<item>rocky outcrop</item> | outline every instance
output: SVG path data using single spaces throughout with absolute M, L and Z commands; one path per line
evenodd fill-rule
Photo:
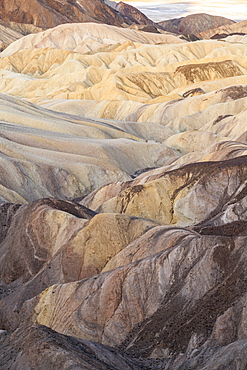
M 139 10 L 133 6 L 125 3 L 121 1 L 116 4 L 116 8 L 115 9 L 125 16 L 133 20 L 133 23 L 138 23 L 142 25 L 153 25 L 154 23 L 146 16 Z
M 194 64 L 196 65 L 191 64 L 186 66 L 181 66 L 176 69 L 175 73 L 175 77 L 181 85 L 185 85 L 187 83 L 191 83 L 191 84 L 202 81 L 209 80 L 226 78 L 235 76 L 239 76 L 243 74 L 240 67 L 235 63 L 229 60 L 226 60 L 222 62 L 211 62 L 203 64 Z
M 132 252 L 129 263 L 115 269 L 79 282 L 53 285 L 34 298 L 26 302 L 19 314 L 23 323 L 41 323 L 63 333 L 113 346 L 118 346 L 133 356 L 164 357 L 168 354 L 176 354 L 212 346 L 222 346 L 246 338 L 245 322 L 246 318 L 245 306 L 246 294 L 246 254 L 245 249 L 246 237 L 234 237 L 207 235 L 202 236 L 192 231 L 174 228 L 170 229 L 157 230 L 156 237 L 157 244 L 152 244 L 153 239 L 141 237 L 146 253 L 141 257 Z M 6 316 L 13 317 L 13 313 L 5 311 L 5 329 L 8 321 Z M 14 326 L 14 320 L 10 319 L 9 325 Z M 152 249 L 156 245 L 156 250 Z
M 4 21 L 0 18 L 0 51 L 2 51 L 12 43 L 19 39 L 24 35 L 27 35 L 31 33 L 37 33 L 43 31 L 43 29 L 38 27 L 36 27 L 30 24 L 25 24 L 12 22 L 8 21 Z
M 10 21 L 5 21 L 1 19 L 0 20 L 0 24 L 5 27 L 14 31 L 24 36 L 32 33 L 36 33 L 44 31 L 42 28 L 38 27 L 35 26 L 31 24 L 19 23 L 14 22 Z
M 31 0 L 27 3 L 20 0 L 3 0 L 0 5 L 0 10 L 1 18 L 6 21 L 13 21 L 19 23 L 33 24 L 35 26 L 43 28 L 48 28 L 56 26 L 60 24 L 68 23 L 91 22 L 96 22 L 109 24 L 119 26 L 126 26 L 133 23 L 138 23 L 143 21 L 148 22 L 148 18 L 143 15 L 137 10 L 134 8 L 130 15 L 125 15 L 125 10 L 123 9 L 124 13 L 117 11 L 114 7 L 110 6 L 105 2 L 100 0 L 94 0 L 89 2 L 84 0 L 77 1 L 73 0 L 66 1 L 50 0 Z
M 91 201 L 87 202 L 87 198 L 81 202 L 101 212 L 118 212 L 153 219 L 164 224 L 168 224 L 189 225 L 201 223 L 206 220 L 209 222 L 217 222 L 217 225 L 239 220 L 244 220 L 246 216 L 245 211 L 246 195 L 245 191 L 246 173 L 246 156 L 218 162 L 203 162 L 190 164 L 173 170 L 157 173 L 152 175 L 152 170 L 144 176 L 137 177 L 127 188 L 111 198 L 105 201 L 104 196 L 100 202 L 100 197 L 96 198 L 96 193 Z M 217 192 L 211 189 L 217 178 L 218 182 Z M 234 177 L 234 185 L 230 186 L 230 182 Z M 203 188 L 203 194 L 201 199 L 199 196 Z M 93 200 L 97 198 L 97 203 Z
M 220 39 L 225 38 L 230 35 L 238 34 L 242 35 L 247 33 L 247 22 L 245 19 L 244 21 L 238 22 L 233 24 L 225 25 L 215 28 L 209 30 L 201 31 L 198 34 L 199 37 L 205 39 Z
M 206 32 L 209 30 L 217 28 L 221 26 L 227 27 L 235 23 L 235 22 L 229 19 L 223 17 L 210 15 L 208 14 L 203 13 L 199 14 L 192 14 L 185 17 L 166 20 L 158 23 L 165 30 L 169 32 L 173 32 L 174 33 L 187 35 L 192 34 L 196 35 L 202 32 Z
M 101 272 L 109 260 L 134 240 L 150 229 L 158 225 L 156 222 L 123 215 L 109 214 L 98 215 L 89 209 L 77 203 L 53 199 L 44 199 L 25 205 L 19 205 L 3 204 L 0 208 L 3 215 L 3 224 L 2 241 L 0 247 L 1 255 L 0 259 L 1 271 L 0 279 L 2 288 L 1 317 L 1 325 L 7 327 L 18 326 L 19 319 L 17 314 L 25 301 L 40 293 L 53 284 L 70 282 L 84 279 Z M 9 311 L 12 317 L 7 326 L 5 310 L 9 305 L 16 307 Z M 18 244 L 18 251 L 15 249 Z M 10 297 L 8 292 L 12 293 Z
M 19 33 L 10 29 L 10 28 L 4 26 L 0 24 L 0 51 L 2 51 L 9 45 L 13 42 L 17 40 L 23 36 Z
M 196 369 L 203 355 L 205 363 L 215 363 L 227 367 L 237 350 L 240 354 L 239 361 L 244 366 L 246 346 L 246 250 L 246 156 L 227 161 L 195 164 L 165 173 L 155 174 L 151 171 L 143 174 L 121 191 L 117 198 L 121 200 L 121 209 L 112 208 L 116 202 L 109 197 L 99 210 L 118 212 L 134 214 L 139 205 L 146 219 L 121 214 L 103 213 L 98 215 L 78 204 L 55 200 L 44 200 L 16 208 L 3 206 L 3 214 L 13 208 L 1 246 L 1 329 L 11 330 L 31 324 L 45 325 L 61 333 L 119 348 L 131 357 L 160 358 L 162 368 L 172 369 L 181 366 L 189 366 Z M 161 226 L 147 218 L 157 219 L 157 215 L 164 215 L 169 203 L 175 205 L 168 217 L 159 220 L 171 226 Z M 176 216 L 184 222 L 186 215 L 188 227 L 174 226 Z M 161 195 L 162 205 L 156 205 L 157 194 Z M 142 366 L 151 366 L 148 360 L 143 360 Z M 187 354 L 177 357 L 179 353 Z
M 173 365 L 187 363 L 195 369 L 202 354 L 205 362 L 213 355 L 220 364 L 228 364 L 237 349 L 242 353 L 239 361 L 244 364 L 246 344 L 246 270 L 246 221 L 230 221 L 226 225 L 224 217 L 219 227 L 219 218 L 211 218 L 210 224 L 206 215 L 200 225 L 187 228 L 175 226 L 160 226 L 151 221 L 120 215 L 107 214 L 96 215 L 88 222 L 83 217 L 92 217 L 92 212 L 76 204 L 50 200 L 43 200 L 17 209 L 12 217 L 7 234 L 1 245 L 1 296 L 1 329 L 9 330 L 35 323 L 45 325 L 61 333 L 120 348 L 132 357 L 164 358 L 169 354 L 175 356 L 182 352 L 187 354 L 178 359 L 162 360 L 171 369 Z M 104 257 L 104 273 L 96 275 L 92 268 Z M 8 344 L 8 333 L 1 333 L 0 342 L 5 338 L 0 347 L 3 352 Z M 235 196 L 230 202 L 237 210 L 240 197 Z M 87 273 L 88 278 L 81 280 L 79 275 Z M 87 269 L 87 261 L 91 258 L 91 269 Z M 110 248 L 111 243 L 115 251 L 111 256 Z M 197 202 L 202 206 L 197 192 Z M 16 338 L 18 331 L 10 337 Z M 222 357 L 225 350 L 228 355 Z

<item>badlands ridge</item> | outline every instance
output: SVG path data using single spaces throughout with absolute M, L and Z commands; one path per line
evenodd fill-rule
M 238 24 L 223 25 L 224 37 L 214 38 L 205 33 L 205 39 L 190 42 L 173 32 L 150 33 L 106 23 L 65 23 L 45 30 L 26 31 L 26 36 L 12 29 L 0 55 L 0 160 L 0 215 L 0 369 L 214 369 L 245 370 L 247 365 L 247 249 L 247 44 L 243 21 L 241 34 L 235 30 Z M 119 22 L 128 23 L 125 17 L 118 12 Z M 12 19 L 18 23 L 25 23 L 23 19 Z

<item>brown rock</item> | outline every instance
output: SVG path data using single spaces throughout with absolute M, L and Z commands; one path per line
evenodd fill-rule
M 73 0 L 66 1 L 50 0 L 41 1 L 35 0 L 31 0 L 27 3 L 20 0 L 3 0 L 0 5 L 1 18 L 6 21 L 12 21 L 20 23 L 25 23 L 32 24 L 38 27 L 47 28 L 53 27 L 59 24 L 67 23 L 92 22 L 96 22 L 110 24 L 118 26 L 124 26 L 129 25 L 132 23 L 139 23 L 138 18 L 141 21 L 145 20 L 147 24 L 149 19 L 136 9 L 135 12 L 131 17 L 124 15 L 113 8 L 103 1 L 97 0 L 93 0 L 89 2 L 85 0 L 81 0 L 77 1 Z
M 97 211 L 126 213 L 140 217 L 144 217 L 153 219 L 163 224 L 191 225 L 210 221 L 212 225 L 220 225 L 240 220 L 246 220 L 246 174 L 247 166 L 246 156 L 218 162 L 203 162 L 190 164 L 170 171 L 157 173 L 152 175 L 152 170 L 149 176 L 137 178 L 125 189 L 118 194 L 99 205 L 99 200 Z
M 21 38 L 22 36 L 20 33 L 13 30 L 0 23 L 0 51 L 2 51 L 9 45 L 13 42 Z
M 125 16 L 131 19 L 134 23 L 138 23 L 144 25 L 149 25 L 151 26 L 155 23 L 152 21 L 139 10 L 133 6 L 129 4 L 123 3 L 125 2 L 119 1 L 116 6 L 116 10 L 118 11 Z M 149 32 L 151 31 L 146 31 Z
M 189 230 L 180 240 L 176 238 L 169 249 L 150 256 L 133 263 L 80 282 L 56 285 L 51 287 L 35 298 L 26 302 L 20 316 L 27 318 L 27 322 L 44 324 L 62 333 L 76 336 L 114 346 L 118 346 L 132 355 L 150 356 L 157 347 L 162 348 L 164 352 L 179 354 L 185 351 L 192 337 L 197 333 L 201 338 L 201 344 L 210 338 L 213 328 L 218 317 L 222 315 L 235 303 L 243 310 L 246 292 L 246 238 L 232 238 L 213 236 L 195 236 L 189 238 Z M 160 236 L 166 244 L 166 230 Z M 237 332 L 240 327 L 240 321 L 236 327 Z M 240 336 L 236 335 L 236 340 L 241 340 Z M 169 238 L 173 237 L 169 229 Z M 229 337 L 233 338 L 229 331 Z
M 18 33 L 24 36 L 29 34 L 31 33 L 35 33 L 42 32 L 43 30 L 42 28 L 38 27 L 35 26 L 31 24 L 19 23 L 14 22 L 10 21 L 7 21 L 0 19 L 0 24 L 5 27 Z
M 183 97 L 185 98 L 199 95 L 204 94 L 204 91 L 200 88 L 197 88 L 189 90 L 184 93 L 183 92 Z
M 62 335 L 44 326 L 38 325 L 28 327 L 24 329 L 19 329 L 12 333 L 8 332 L 0 333 L 0 350 L 1 368 L 15 369 L 19 368 L 43 370 L 48 369 L 52 370 L 61 369 L 67 370 L 68 368 L 79 369 L 86 369 L 93 370 L 97 369 L 104 370 L 114 369 L 139 370 L 143 369 L 140 364 L 119 351 L 96 343 L 92 343 L 71 337 Z
M 208 39 L 210 38 L 215 39 L 219 39 L 224 38 L 230 35 L 239 34 L 246 34 L 247 32 L 247 21 L 246 20 L 239 22 L 235 23 L 222 25 L 219 27 L 208 30 L 205 30 L 205 32 L 202 31 L 197 35 L 201 38 Z
M 247 97 L 247 86 L 232 86 L 225 89 L 224 90 L 222 96 L 221 101 L 224 102 L 231 100 L 235 100 L 240 99 Z
M 166 31 L 181 34 L 193 34 L 195 35 L 208 30 L 225 25 L 230 25 L 236 23 L 229 19 L 223 17 L 210 15 L 208 14 L 203 13 L 199 14 L 192 14 L 185 17 L 163 21 L 158 24 L 163 27 Z
M 80 280 L 100 273 L 110 259 L 130 243 L 150 229 L 158 225 L 154 221 L 140 219 L 126 215 L 104 214 L 99 215 L 83 206 L 70 202 L 53 199 L 44 199 L 21 207 L 12 205 L 2 206 L 3 222 L 7 224 L 3 230 L 3 241 L 0 246 L 1 253 L 0 262 L 1 266 L 0 278 L 2 293 L 2 298 L 7 297 L 0 305 L 3 310 L 11 303 L 12 308 L 12 323 L 17 321 L 16 315 L 25 300 L 31 298 L 50 286 L 57 283 L 63 283 Z M 2 326 L 4 322 L 1 317 Z

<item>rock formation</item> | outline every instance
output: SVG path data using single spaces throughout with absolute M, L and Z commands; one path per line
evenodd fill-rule
M 128 17 L 133 20 L 133 24 L 137 22 L 142 25 L 153 25 L 153 22 L 140 11 L 136 8 L 133 6 L 120 1 L 121 2 L 118 2 L 115 8 L 118 11 L 125 16 Z
M 42 28 L 38 27 L 35 26 L 31 24 L 19 23 L 14 22 L 10 21 L 5 21 L 1 19 L 0 22 L 1 25 L 18 33 L 24 36 L 32 33 L 36 33 L 44 31 Z
M 21 34 L 6 27 L 0 24 L 0 51 L 2 51 L 9 45 L 13 42 L 17 40 L 23 36 Z
M 24 2 L 21 0 L 2 0 L 0 6 L 0 12 L 2 20 L 15 22 L 32 24 L 38 27 L 44 28 L 48 28 L 56 26 L 60 24 L 68 23 L 91 22 L 96 22 L 109 24 L 119 26 L 127 26 L 133 23 L 133 22 L 139 24 L 139 22 L 151 23 L 153 22 L 132 6 L 131 8 L 131 14 L 126 14 L 126 6 L 129 10 L 129 6 L 122 4 L 115 6 L 114 2 L 109 2 L 101 0 L 93 0 L 89 2 L 85 0 L 61 0 L 46 0 L 42 1 L 36 0 L 31 0 L 28 2 Z M 120 13 L 123 5 L 123 13 Z
M 14 22 L 8 22 L 0 20 L 0 51 L 2 51 L 8 46 L 15 41 L 19 39 L 24 35 L 27 35 L 31 33 L 37 33 L 42 31 L 42 29 L 38 27 L 32 26 L 34 25 L 16 23 Z
M 158 34 L 91 22 L 79 24 L 63 24 L 51 29 L 22 37 L 25 30 L 0 54 L 0 254 L 0 369 L 11 369 L 162 369 L 166 370 L 213 369 L 245 370 L 247 365 L 247 280 L 247 127 L 247 44 L 244 39 L 204 40 L 189 42 L 169 33 Z M 112 9 L 104 17 L 114 16 L 122 26 L 128 23 L 111 1 L 98 1 L 102 9 L 106 6 Z M 64 23 L 68 5 L 77 15 L 78 3 L 66 2 L 63 12 L 51 19 Z M 15 31 L 6 23 L 3 27 L 10 37 Z M 40 18 L 50 10 L 46 7 Z M 58 1 L 52 1 L 53 10 Z
M 19 368 L 30 368 L 43 369 L 48 368 L 52 370 L 60 368 L 65 370 L 69 367 L 76 369 L 88 369 L 92 370 L 99 369 L 105 370 L 112 369 L 141 370 L 142 366 L 136 361 L 116 350 L 108 348 L 102 345 L 62 335 L 46 327 L 37 325 L 38 326 L 31 326 L 25 329 L 18 329 L 13 334 L 5 333 L 0 333 L 1 359 L 1 367 L 10 369 Z M 37 347 L 40 350 L 37 352 Z M 42 357 L 40 354 L 42 350 Z
M 221 26 L 227 27 L 235 23 L 235 22 L 229 19 L 223 17 L 210 15 L 203 13 L 198 14 L 192 14 L 185 17 L 172 19 L 167 20 L 159 22 L 159 25 L 163 27 L 164 30 L 175 33 L 180 34 L 192 34 L 196 35 L 203 32 L 220 27 Z
M 206 39 L 221 39 L 226 37 L 230 35 L 238 34 L 242 35 L 247 33 L 247 22 L 245 19 L 244 21 L 231 24 L 232 25 L 221 25 L 221 26 L 206 30 L 204 32 L 202 31 L 197 35 L 200 37 Z

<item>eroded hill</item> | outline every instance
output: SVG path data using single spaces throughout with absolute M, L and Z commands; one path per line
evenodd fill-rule
M 0 100 L 1 163 L 0 208 L 0 368 L 75 369 L 245 369 L 247 364 L 246 257 L 247 227 L 247 129 L 246 125 L 247 91 L 246 42 L 205 40 L 189 43 L 171 34 L 158 34 L 91 23 L 62 25 L 50 30 L 20 38 L 0 54 L 1 91 Z

